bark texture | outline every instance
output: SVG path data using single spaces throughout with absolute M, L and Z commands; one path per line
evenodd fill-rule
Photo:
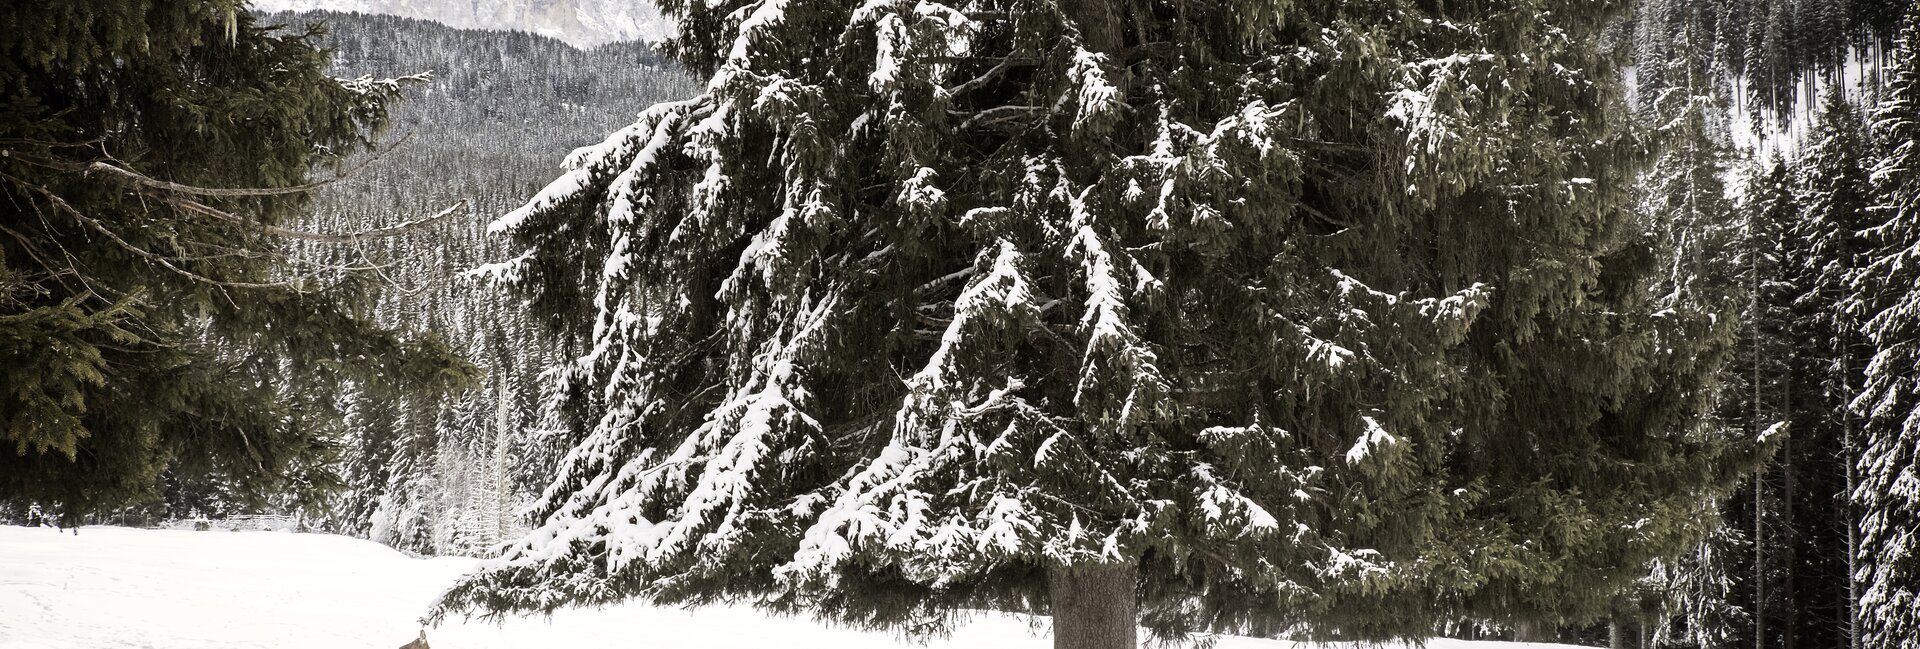
M 1121 2 L 1117 0 L 1069 0 L 1061 6 L 1081 32 L 1090 51 L 1116 58 L 1121 51 L 1124 41 Z
M 1137 566 L 1128 565 L 1049 568 L 1049 590 L 1055 649 L 1137 649 Z
M 1513 640 L 1517 642 L 1545 643 L 1557 641 L 1557 629 L 1554 625 L 1538 621 L 1520 621 L 1515 624 Z

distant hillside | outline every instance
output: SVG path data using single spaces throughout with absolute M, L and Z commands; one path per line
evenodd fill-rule
M 315 246 L 302 251 L 302 257 L 328 266 L 378 266 L 384 282 L 376 288 L 379 320 L 423 326 L 487 371 L 483 386 L 446 400 L 396 402 L 357 394 L 340 405 L 347 419 L 339 470 L 347 485 L 323 527 L 375 540 L 415 554 L 475 554 L 521 528 L 517 508 L 546 484 L 553 457 L 570 443 L 554 439 L 531 417 L 540 394 L 532 382 L 534 374 L 560 357 L 559 342 L 537 334 L 515 298 L 461 278 L 460 271 L 513 255 L 502 238 L 485 236 L 486 223 L 521 203 L 558 174 L 565 154 L 631 123 L 639 111 L 656 102 L 686 98 L 698 90 L 690 78 L 643 43 L 619 43 L 584 49 L 529 33 L 457 29 L 431 21 L 380 15 L 313 12 L 267 14 L 264 21 L 298 27 L 317 22 L 326 25 L 339 76 L 386 78 L 431 71 L 432 80 L 412 87 L 393 111 L 393 126 L 382 142 L 393 149 L 317 193 L 314 231 L 360 232 L 433 213 L 459 200 L 470 200 L 472 212 L 418 235 L 347 246 Z M 215 500 L 183 490 L 175 494 L 175 512 L 221 513 Z
M 460 28 L 525 31 L 556 38 L 580 47 L 589 47 L 612 42 L 642 40 L 657 41 L 672 33 L 674 26 L 647 0 L 253 0 L 252 6 L 259 12 L 327 10 L 391 15 L 430 20 Z
M 337 75 L 391 77 L 431 71 L 433 82 L 414 89 L 394 114 L 396 132 L 418 131 L 416 138 L 445 132 L 464 141 L 479 139 L 501 152 L 547 156 L 551 162 L 574 146 L 587 143 L 625 124 L 652 102 L 688 96 L 695 90 L 691 80 L 644 43 L 626 42 L 581 49 L 549 37 L 520 32 L 458 29 L 432 21 L 391 16 L 331 12 L 265 13 L 262 20 L 296 26 L 320 22 L 330 30 L 325 42 L 336 50 Z

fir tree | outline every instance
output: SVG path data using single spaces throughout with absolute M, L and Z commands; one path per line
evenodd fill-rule
M 959 608 L 1051 613 L 1059 647 L 1131 647 L 1136 618 L 1158 633 L 1302 631 L 1359 638 L 1422 636 L 1453 615 L 1540 626 L 1602 617 L 1651 560 L 1692 549 L 1712 524 L 1701 505 L 1736 478 L 1720 439 L 1697 425 L 1731 335 L 1727 318 L 1651 303 L 1657 257 L 1628 195 L 1643 161 L 1629 127 L 1614 58 L 1591 45 L 1628 3 L 1532 0 L 1458 3 L 1062 2 L 667 2 L 683 25 L 670 52 L 710 80 L 701 96 L 650 108 L 636 124 L 568 157 L 568 172 L 496 224 L 526 251 L 486 272 L 525 291 L 548 327 L 588 321 L 589 350 L 551 375 L 561 417 L 579 439 L 538 509 L 541 526 L 446 596 L 440 609 L 540 610 L 640 596 L 687 604 L 745 597 L 772 609 L 930 632 Z
M 340 475 L 347 488 L 340 493 L 328 509 L 330 529 L 362 537 L 368 536 L 380 497 L 391 475 L 391 463 L 397 431 L 396 402 L 356 389 L 350 389 L 343 400 L 344 423 L 348 433 L 342 441 L 345 448 L 340 467 Z M 378 489 L 369 489 L 367 485 L 377 485 Z
M 434 341 L 370 322 L 363 297 L 373 277 L 349 269 L 288 264 L 289 240 L 348 241 L 344 233 L 315 233 L 286 228 L 309 209 L 310 172 L 369 144 L 401 82 L 338 79 L 325 74 L 326 54 L 313 44 L 317 32 L 288 33 L 257 25 L 236 0 L 107 0 L 81 3 L 9 3 L 0 16 L 0 187 L 0 414 L 0 502 L 54 506 L 71 523 L 87 513 L 153 501 L 166 480 L 217 483 L 236 500 L 253 507 L 294 491 L 309 505 L 329 488 L 339 390 L 352 378 L 402 390 L 464 381 L 471 367 Z
M 1756 7 L 1750 15 L 1751 23 L 1747 26 L 1745 56 L 1741 69 L 1749 90 L 1756 117 L 1764 116 L 1784 121 L 1790 116 L 1795 102 L 1796 92 L 1805 69 L 1797 47 L 1796 28 L 1792 0 L 1755 0 Z
M 1725 103 L 1720 94 L 1720 72 L 1708 54 L 1709 36 L 1703 8 L 1690 3 L 1666 3 L 1667 14 L 1644 8 L 1636 38 L 1649 44 L 1637 56 L 1641 70 L 1658 70 L 1659 74 L 1640 74 L 1640 93 L 1646 104 L 1644 117 L 1659 145 L 1659 152 L 1639 186 L 1641 213 L 1661 239 L 1658 246 L 1665 258 L 1665 274 L 1656 281 L 1656 300 L 1663 305 L 1690 303 L 1711 311 L 1727 310 L 1741 294 L 1734 252 L 1740 241 L 1740 229 L 1732 217 L 1736 213 L 1723 181 L 1734 158 L 1728 140 Z
M 1808 152 L 1794 166 L 1773 163 L 1771 170 L 1754 178 L 1746 193 L 1746 233 L 1738 261 L 1750 294 L 1737 361 L 1726 370 L 1730 388 L 1719 412 L 1778 450 L 1727 510 L 1729 524 L 1745 532 L 1750 548 L 1727 573 L 1741 580 L 1730 592 L 1731 604 L 1745 611 L 1749 624 L 1728 642 L 1741 647 L 1848 646 L 1855 617 L 1849 561 L 1855 515 L 1847 503 L 1856 425 L 1846 406 L 1859 387 L 1868 342 L 1857 333 L 1862 306 L 1855 287 L 1865 251 L 1862 237 L 1868 188 L 1859 116 L 1837 89 L 1829 90 Z
M 1859 601 L 1862 643 L 1876 649 L 1920 649 L 1920 477 L 1915 467 L 1920 464 L 1920 287 L 1920 202 L 1920 3 L 1911 8 L 1888 78 L 1888 93 L 1873 115 L 1872 128 L 1878 150 L 1872 172 L 1875 195 L 1871 261 L 1859 276 L 1859 291 L 1867 299 L 1864 331 L 1877 350 L 1866 368 L 1864 386 L 1851 406 L 1863 419 L 1857 481 L 1851 494 L 1860 518 L 1855 578 L 1863 587 Z

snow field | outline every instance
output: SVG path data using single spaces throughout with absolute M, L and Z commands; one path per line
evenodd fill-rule
M 194 531 L 88 527 L 76 535 L 51 529 L 0 526 L 0 649 L 393 649 L 416 637 L 417 620 L 434 596 L 477 562 L 466 558 L 415 559 L 373 542 L 339 536 L 280 532 Z M 831 627 L 808 619 L 773 617 L 741 606 L 684 610 L 631 603 L 597 610 L 563 610 L 550 617 L 514 617 L 497 624 L 476 620 L 451 622 L 426 631 L 433 649 L 517 649 L 537 647 L 619 647 L 645 649 L 884 649 L 924 646 L 933 649 L 1044 649 L 1050 646 L 1044 624 L 1015 616 L 982 614 L 951 637 L 920 645 L 886 634 Z M 1307 649 L 1308 644 L 1227 636 L 1217 646 L 1221 649 Z M 1557 645 L 1433 640 L 1430 649 L 1543 649 Z

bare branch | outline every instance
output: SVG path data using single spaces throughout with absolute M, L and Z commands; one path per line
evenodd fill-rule
M 15 145 L 38 146 L 50 148 L 89 148 L 104 142 L 107 137 L 102 136 L 81 142 L 64 142 L 40 140 L 31 138 L 0 138 L 0 145 Z
M 314 240 L 333 242 L 348 242 L 361 239 L 382 238 L 403 235 L 432 225 L 458 214 L 463 215 L 468 213 L 469 199 L 462 199 L 447 208 L 431 216 L 413 220 L 385 228 L 362 231 L 343 236 L 306 233 L 287 232 L 284 236 L 302 235 Z
M 965 130 L 976 127 L 986 127 L 1028 116 L 1044 109 L 1034 106 L 1002 106 L 984 110 L 972 115 L 959 126 L 959 130 Z
M 122 248 L 143 258 L 152 261 L 177 274 L 199 282 L 226 287 L 251 288 L 289 288 L 287 283 L 259 283 L 222 281 L 206 277 L 179 267 L 166 255 L 158 254 L 128 242 L 102 223 L 80 211 L 54 192 L 11 175 L 0 173 L 0 177 L 4 177 L 43 196 L 60 211 L 69 215 L 94 229 Z
M 410 131 L 390 146 L 374 152 L 353 166 L 328 179 L 301 185 L 276 188 L 209 188 L 183 184 L 154 178 L 123 166 L 109 163 L 110 157 L 89 162 L 74 162 L 45 157 L 10 149 L 0 149 L 0 157 L 13 159 L 33 165 L 60 171 L 84 173 L 103 172 L 113 175 L 120 180 L 150 188 L 192 195 L 224 197 L 256 197 L 306 193 L 346 179 L 405 143 L 412 136 Z M 44 146 L 56 146 L 51 143 L 39 143 Z M 63 146 L 87 146 L 81 144 Z
M 948 96 L 957 96 L 980 88 L 1002 76 L 1015 65 L 1015 57 L 1007 57 L 985 73 L 973 79 L 945 91 Z
M 128 181 L 156 189 L 203 196 L 242 197 L 273 196 L 307 192 L 338 180 L 338 178 L 304 185 L 281 188 L 262 188 L 228 189 L 206 188 L 187 185 L 152 178 L 124 168 L 101 161 L 96 161 L 86 165 L 85 170 L 91 172 L 105 172 L 114 174 Z

